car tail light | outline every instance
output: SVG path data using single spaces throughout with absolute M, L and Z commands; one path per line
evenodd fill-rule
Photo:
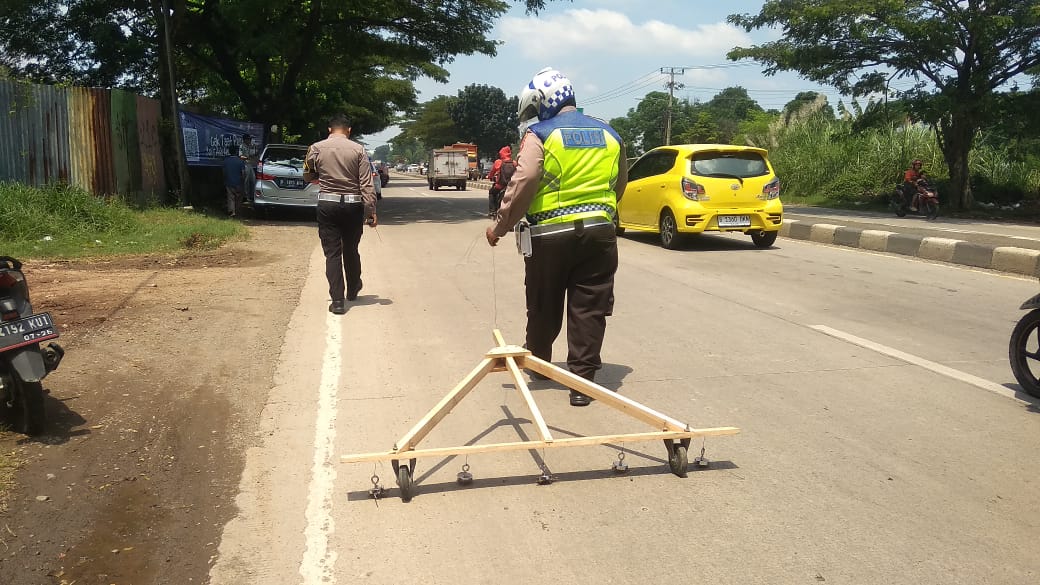
M 706 194 L 703 186 L 687 178 L 683 178 L 681 182 L 681 186 L 683 194 L 687 199 L 694 201 L 705 201 L 710 199 Z
M 778 178 L 775 178 L 768 182 L 763 188 L 763 192 L 757 197 L 762 200 L 769 200 L 778 198 L 780 194 L 780 183 Z

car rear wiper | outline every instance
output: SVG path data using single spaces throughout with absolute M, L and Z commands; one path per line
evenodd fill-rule
M 730 178 L 735 179 L 739 181 L 742 186 L 744 178 L 734 174 L 718 173 L 709 173 L 711 174 L 701 175 L 703 176 L 715 178 Z

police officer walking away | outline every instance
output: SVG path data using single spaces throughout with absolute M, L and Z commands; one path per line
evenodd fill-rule
M 571 80 L 552 68 L 540 70 L 521 92 L 518 111 L 522 136 L 515 171 L 492 226 L 486 228 L 486 238 L 491 246 L 526 217 L 531 227 L 531 255 L 525 258 L 525 277 L 527 318 L 526 347 L 538 358 L 551 362 L 552 344 L 560 332 L 566 303 L 569 371 L 592 382 L 601 363 L 600 354 L 608 316 L 612 312 L 614 275 L 619 264 L 614 223 L 618 198 L 623 194 L 627 181 L 626 149 L 618 133 L 606 123 L 578 112 Z M 570 394 L 571 406 L 587 406 L 592 400 L 573 389 Z
M 319 180 L 319 193 L 317 205 L 318 232 L 326 260 L 326 273 L 331 301 L 329 311 L 338 315 L 346 313 L 344 299 L 354 301 L 362 288 L 360 255 L 358 249 L 365 222 L 373 228 L 377 225 L 376 200 L 372 178 L 372 168 L 364 148 L 356 142 L 349 139 L 351 128 L 350 120 L 345 115 L 336 115 L 329 121 L 329 138 L 312 144 L 308 149 L 304 164 L 304 181 Z

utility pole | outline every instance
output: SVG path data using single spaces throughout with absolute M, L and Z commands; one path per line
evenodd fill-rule
M 686 69 L 685 67 L 663 67 L 659 70 L 664 74 L 668 74 L 670 78 L 669 82 L 666 84 L 669 89 L 669 101 L 666 116 L 665 145 L 670 145 L 671 124 L 673 100 L 673 93 L 674 89 L 680 89 L 684 87 L 684 84 L 675 82 L 675 74 L 683 75 Z

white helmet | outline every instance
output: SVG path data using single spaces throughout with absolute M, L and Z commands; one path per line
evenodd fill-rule
M 537 120 L 543 121 L 554 117 L 568 100 L 574 101 L 574 91 L 570 80 L 560 72 L 550 67 L 546 67 L 538 72 L 521 92 L 518 107 L 518 117 L 521 133 Z

